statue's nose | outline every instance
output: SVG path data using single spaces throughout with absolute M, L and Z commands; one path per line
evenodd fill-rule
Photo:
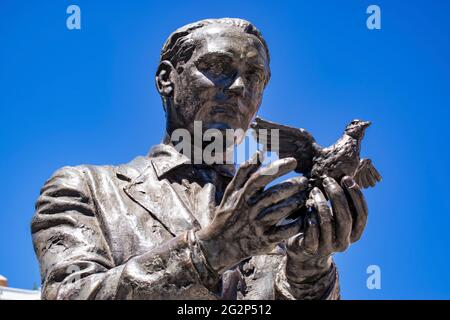
M 241 76 L 240 75 L 236 77 L 233 82 L 226 90 L 227 91 L 236 95 L 243 96 L 244 96 L 245 92 L 245 85 L 243 80 Z

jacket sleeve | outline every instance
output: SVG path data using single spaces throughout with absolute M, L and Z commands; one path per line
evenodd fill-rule
M 275 279 L 275 293 L 276 299 L 287 300 L 340 300 L 340 291 L 338 271 L 334 262 L 331 263 L 331 267 L 324 273 L 312 279 L 308 279 L 299 283 L 293 282 L 286 277 L 286 257 L 284 257 L 281 262 Z
M 36 211 L 31 224 L 33 243 L 40 265 L 43 289 L 42 299 L 191 299 L 214 298 L 218 296 L 214 292 L 220 279 L 209 267 L 198 245 L 193 230 L 180 235 L 142 255 L 136 256 L 121 265 L 116 265 L 100 228 L 101 221 L 97 220 L 95 205 L 82 167 L 64 167 L 56 172 L 44 185 L 36 204 Z
M 241 287 L 244 287 L 244 294 L 240 299 L 247 300 L 271 300 L 275 299 L 280 300 L 335 300 L 340 298 L 338 274 L 334 262 L 326 273 L 314 278 L 300 283 L 296 283 L 287 279 L 285 271 L 286 263 L 286 252 L 280 249 L 270 254 L 252 257 L 249 261 L 243 264 L 241 268 L 241 272 L 244 278 Z

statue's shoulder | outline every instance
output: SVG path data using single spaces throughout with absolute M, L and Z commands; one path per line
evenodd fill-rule
M 141 174 L 150 164 L 148 157 L 142 156 L 136 156 L 134 159 L 127 163 L 116 165 L 100 165 L 84 164 L 72 166 L 65 166 L 60 168 L 53 173 L 51 177 L 47 180 L 46 184 L 52 181 L 71 181 L 71 183 L 85 183 L 88 181 L 95 181 L 109 179 L 132 180 Z

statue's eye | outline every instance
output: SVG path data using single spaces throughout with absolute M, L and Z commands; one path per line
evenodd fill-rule
M 209 68 L 209 72 L 213 74 L 215 76 L 219 76 L 224 73 L 225 68 L 223 62 L 219 61 L 214 61 L 210 64 Z
M 202 62 L 197 63 L 197 69 L 202 72 L 204 73 L 208 73 L 214 70 L 212 64 L 204 61 L 200 61 Z
M 245 79 L 249 82 L 257 82 L 259 83 L 263 81 L 263 78 L 259 71 L 254 71 L 252 72 L 248 72 L 244 75 Z
M 219 56 L 221 57 L 207 57 L 199 60 L 196 64 L 197 69 L 208 76 L 216 78 L 217 77 L 225 76 L 229 76 L 232 72 L 232 65 L 229 57 L 225 57 Z
M 221 62 L 215 61 L 211 61 L 209 62 L 199 62 L 197 65 L 197 69 L 203 73 L 209 76 L 216 77 L 218 77 L 224 73 L 225 69 L 224 64 Z

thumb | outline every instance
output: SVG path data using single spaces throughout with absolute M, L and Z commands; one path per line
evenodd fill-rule
M 292 251 L 296 252 L 297 250 L 301 248 L 303 240 L 304 240 L 304 234 L 302 233 L 300 233 L 288 239 L 287 243 L 286 244 L 286 248 L 288 251 Z
M 239 168 L 235 176 L 231 182 L 229 187 L 233 188 L 234 190 L 239 189 L 246 183 L 251 174 L 257 171 L 261 166 L 264 159 L 264 153 L 259 149 L 251 158 L 239 166 Z

